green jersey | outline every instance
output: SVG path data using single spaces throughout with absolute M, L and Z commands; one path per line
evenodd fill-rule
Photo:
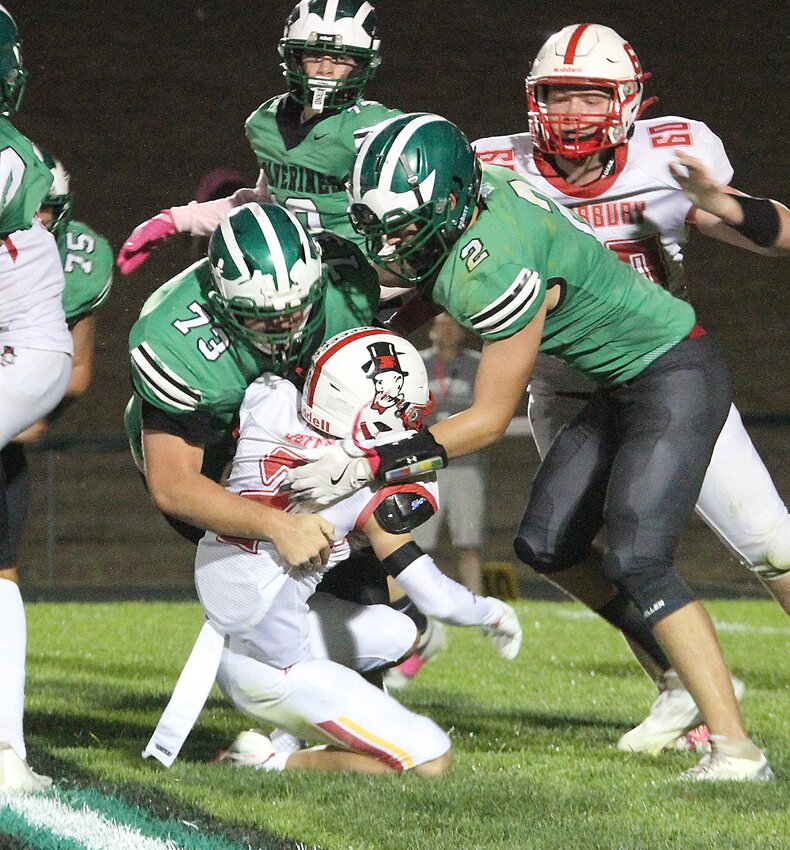
M 246 121 L 245 130 L 260 167 L 267 176 L 271 193 L 276 201 L 298 216 L 302 224 L 310 231 L 331 230 L 361 245 L 364 240 L 352 228 L 347 212 L 349 202 L 344 185 L 355 157 L 357 143 L 373 125 L 401 113 L 371 101 L 362 101 L 341 111 L 317 116 L 301 126 L 298 119 L 303 108 L 284 93 L 264 103 Z
M 207 295 L 211 281 L 211 267 L 207 258 L 191 266 L 154 292 L 148 299 L 130 333 L 131 372 L 135 393 L 126 411 L 125 424 L 138 466 L 142 469 L 141 437 L 143 400 L 167 414 L 184 417 L 197 414 L 201 420 L 199 440 L 207 450 L 203 472 L 216 480 L 227 458 L 237 414 L 247 387 L 265 371 L 280 372 L 281 365 L 246 339 L 226 333 L 217 323 L 210 310 Z M 356 246 L 332 234 L 321 234 L 318 239 L 331 274 L 325 297 L 326 320 L 318 328 L 313 339 L 305 342 L 301 362 L 303 366 L 321 342 L 341 331 L 371 323 L 379 296 L 378 278 Z
M 598 242 L 591 228 L 572 213 L 535 191 L 531 185 L 508 169 L 484 165 L 483 202 L 480 214 L 454 246 L 439 273 L 431 295 L 455 320 L 486 341 L 507 338 L 524 328 L 538 312 L 550 287 L 561 286 L 560 302 L 546 317 L 540 350 L 558 357 L 601 385 L 618 385 L 641 373 L 647 366 L 688 335 L 696 322 L 693 308 L 639 275 Z
M 53 180 L 52 174 L 39 158 L 28 139 L 24 136 L 4 117 L 0 117 L 0 234 L 9 234 L 16 231 L 29 229 L 32 225 L 33 219 Z
M 70 221 L 58 245 L 65 276 L 65 288 L 63 294 L 63 305 L 68 325 L 73 326 L 81 318 L 93 312 L 101 306 L 108 298 L 111 286 L 114 257 L 112 249 L 108 241 L 85 224 L 77 221 Z

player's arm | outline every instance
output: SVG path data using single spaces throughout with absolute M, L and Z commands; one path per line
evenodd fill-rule
M 252 539 L 270 539 L 283 557 L 293 566 L 305 565 L 318 557 L 325 565 L 334 537 L 334 529 L 331 523 L 318 515 L 290 514 L 236 495 L 201 473 L 204 452 L 203 445 L 191 443 L 182 437 L 165 431 L 143 428 L 143 444 L 148 488 L 156 508 L 167 514 L 197 527 L 221 534 Z
M 265 173 L 261 169 L 255 188 L 241 188 L 229 197 L 203 202 L 192 201 L 186 205 L 162 210 L 159 214 L 137 226 L 124 243 L 118 255 L 117 264 L 122 274 L 128 275 L 135 270 L 165 241 L 177 233 L 183 232 L 198 236 L 210 236 L 224 216 L 233 208 L 252 201 L 265 202 L 271 201 L 268 189 L 268 183 Z
M 670 171 L 689 199 L 694 203 L 695 207 L 691 221 L 698 230 L 706 235 L 748 250 L 770 256 L 780 256 L 790 253 L 790 210 L 778 201 L 746 195 L 730 186 L 718 184 L 711 172 L 701 160 L 679 150 L 676 155 L 679 164 L 670 164 Z
M 403 589 L 421 612 L 449 624 L 459 626 L 478 626 L 485 632 L 492 635 L 495 647 L 504 658 L 513 659 L 519 651 L 522 635 L 520 625 L 513 609 L 505 603 L 493 597 L 480 597 L 442 573 L 429 555 L 422 552 L 409 533 L 393 533 L 384 528 L 391 513 L 381 508 L 387 506 L 383 502 L 364 525 L 363 530 L 386 571 Z M 396 510 L 399 524 L 409 519 Z

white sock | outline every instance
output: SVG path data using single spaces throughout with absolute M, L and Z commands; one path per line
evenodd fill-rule
M 17 584 L 9 580 L 0 579 L 0 684 L 0 741 L 9 744 L 22 759 L 26 759 L 23 731 L 26 639 L 26 621 L 23 603 Z

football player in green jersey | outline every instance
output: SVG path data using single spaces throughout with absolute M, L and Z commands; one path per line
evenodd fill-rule
M 4 7 L 0 8 L 0 211 L 0 449 L 58 404 L 69 382 L 72 360 L 72 343 L 65 320 L 62 299 L 64 276 L 55 241 L 36 214 L 52 182 L 52 176 L 29 142 L 11 123 L 19 108 L 27 76 L 22 61 L 19 35 L 15 22 Z M 18 585 L 13 536 L 15 517 L 9 515 L 7 500 L 9 484 L 4 458 L 0 458 L 0 790 L 38 791 L 49 787 L 51 778 L 35 774 L 27 764 L 23 729 L 26 639 L 25 612 Z
M 676 541 L 691 515 L 712 450 L 730 406 L 729 372 L 713 339 L 697 329 L 693 308 L 645 280 L 602 246 L 585 223 L 544 197 L 509 169 L 480 165 L 462 131 L 438 115 L 406 115 L 375 128 L 364 140 L 351 173 L 352 220 L 365 238 L 370 259 L 387 265 L 424 292 L 484 341 L 472 407 L 409 439 L 364 454 L 351 443 L 315 452 L 316 461 L 288 472 L 296 496 L 324 504 L 374 478 L 388 480 L 447 463 L 447 459 L 481 449 L 502 437 L 526 388 L 538 349 L 557 355 L 597 383 L 600 389 L 579 417 L 558 435 L 537 474 L 514 546 L 520 558 L 542 572 L 562 571 L 581 563 L 601 525 L 606 527 L 605 575 L 640 607 L 663 651 L 695 700 L 711 732 L 713 750 L 684 779 L 767 781 L 773 777 L 765 756 L 749 739 L 710 617 L 672 565 Z
M 372 125 L 400 113 L 361 97 L 381 61 L 377 14 L 371 4 L 363 0 L 301 0 L 289 15 L 279 47 L 288 91 L 266 101 L 247 119 L 245 130 L 261 170 L 256 188 L 239 190 L 229 198 L 172 207 L 136 227 L 122 247 L 117 260 L 122 274 L 129 274 L 141 265 L 157 246 L 179 231 L 207 237 L 223 216 L 234 206 L 254 200 L 273 200 L 293 212 L 311 233 L 329 229 L 355 241 L 361 241 L 351 226 L 347 215 L 348 202 L 343 183 L 351 167 L 358 141 Z
M 330 233 L 310 237 L 292 213 L 277 205 L 252 203 L 231 210 L 212 235 L 207 256 L 162 286 L 148 299 L 129 336 L 135 394 L 127 407 L 126 425 L 138 467 L 144 472 L 154 503 L 188 539 L 197 540 L 207 528 L 233 537 L 270 538 L 292 566 L 326 563 L 334 530 L 319 516 L 293 515 L 236 496 L 217 483 L 233 452 L 235 419 L 246 389 L 264 370 L 285 374 L 309 361 L 310 354 L 325 339 L 342 330 L 369 323 L 378 300 L 378 284 L 375 273 L 355 245 Z

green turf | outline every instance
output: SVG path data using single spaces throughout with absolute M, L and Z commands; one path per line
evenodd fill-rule
M 720 601 L 707 606 L 722 628 L 719 636 L 734 672 L 748 683 L 743 703 L 748 725 L 757 741 L 766 745 L 778 780 L 771 786 L 686 784 L 677 780 L 681 771 L 695 762 L 695 756 L 667 753 L 655 758 L 623 755 L 614 748 L 618 737 L 644 715 L 654 696 L 650 682 L 636 670 L 618 634 L 574 605 L 523 601 L 517 605 L 525 634 L 520 658 L 510 663 L 500 660 L 484 638 L 472 630 L 450 629 L 449 648 L 430 663 L 402 698 L 413 709 L 428 714 L 452 733 L 454 764 L 446 778 L 429 782 L 408 774 L 382 778 L 302 773 L 256 773 L 212 765 L 207 761 L 247 723 L 226 706 L 216 690 L 176 764 L 169 770 L 139 758 L 202 621 L 198 605 L 163 603 L 28 605 L 27 739 L 34 767 L 54 774 L 65 794 L 93 787 L 157 818 L 183 824 L 240 846 L 334 850 L 513 848 L 707 848 L 790 849 L 790 622 L 776 605 L 762 601 Z

